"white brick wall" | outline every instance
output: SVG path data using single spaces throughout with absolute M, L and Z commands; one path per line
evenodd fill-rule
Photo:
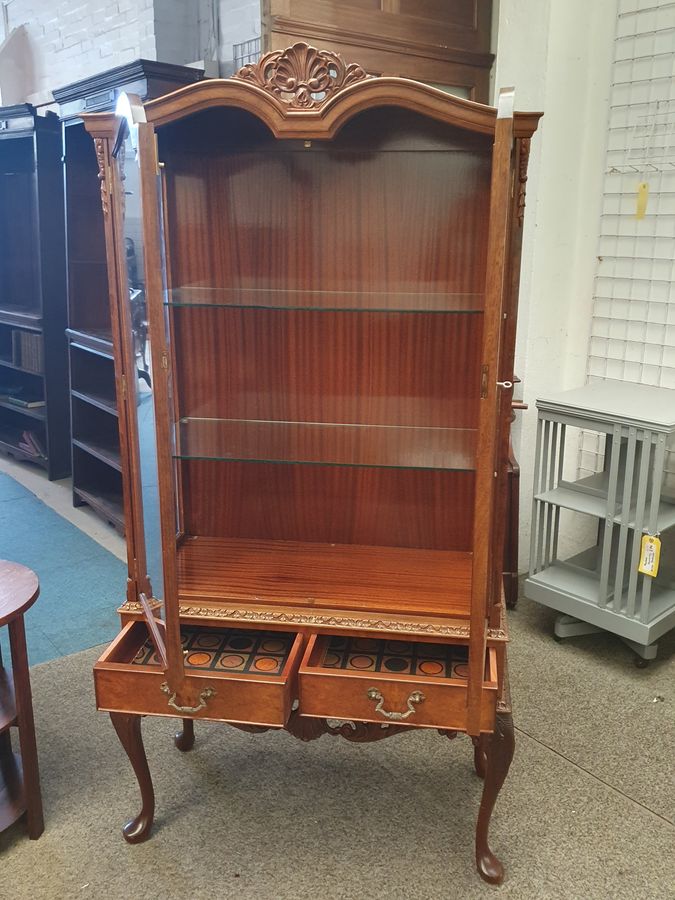
M 142 57 L 156 59 L 156 48 L 153 0 L 9 0 L 7 7 L 9 29 L 24 25 L 28 32 L 33 59 L 31 84 L 27 85 L 27 98 L 39 102 L 44 101 L 46 93 L 52 89 Z
M 52 89 L 140 58 L 183 64 L 203 59 L 216 59 L 218 55 L 217 0 L 9 0 L 7 7 L 9 30 L 24 24 L 28 34 L 32 57 L 25 99 L 38 103 L 47 102 Z

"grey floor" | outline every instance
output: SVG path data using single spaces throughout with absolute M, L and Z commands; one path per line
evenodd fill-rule
M 306 745 L 281 732 L 250 736 L 224 726 L 199 725 L 195 750 L 183 756 L 172 747 L 173 720 L 145 720 L 146 745 L 157 792 L 157 828 L 149 843 L 130 848 L 121 839 L 120 824 L 138 808 L 135 782 L 106 715 L 95 712 L 90 669 L 98 651 L 86 651 L 34 667 L 32 671 L 47 827 L 39 842 L 29 842 L 18 826 L 0 836 L 0 898 L 37 898 L 254 898 L 258 900 L 289 898 L 463 898 L 467 897 L 654 899 L 675 898 L 675 639 L 663 640 L 658 660 L 645 670 L 633 668 L 631 652 L 610 636 L 580 638 L 560 645 L 551 640 L 552 614 L 523 600 L 512 618 L 511 672 L 518 747 L 493 820 L 492 843 L 507 867 L 507 880 L 500 889 L 482 884 L 472 869 L 472 839 L 481 786 L 472 771 L 470 745 L 466 737 L 450 742 L 434 733 L 414 733 L 364 747 L 327 737 Z

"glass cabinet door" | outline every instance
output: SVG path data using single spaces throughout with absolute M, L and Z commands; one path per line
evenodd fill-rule
M 120 322 L 122 333 L 122 352 L 127 394 L 128 426 L 128 440 L 131 458 L 137 462 L 130 467 L 134 536 L 140 591 L 147 575 L 152 597 L 162 600 L 164 595 L 158 476 L 152 360 L 146 297 L 145 253 L 141 196 L 141 183 L 136 126 L 129 126 L 126 120 L 121 120 L 123 130 L 113 153 L 122 199 L 120 206 L 123 218 L 119 228 L 117 251 L 124 261 L 120 278 Z

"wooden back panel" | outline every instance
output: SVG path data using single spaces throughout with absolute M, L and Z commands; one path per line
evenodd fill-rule
M 104 219 L 101 208 L 100 185 L 97 176 L 98 166 L 93 142 L 80 123 L 66 126 L 64 133 L 68 163 L 65 169 L 65 177 L 67 230 L 69 327 L 80 331 L 111 334 L 110 308 L 106 300 L 108 290 Z
M 211 110 L 160 130 L 160 154 L 166 165 L 173 287 L 195 284 L 233 288 L 416 292 L 484 292 L 491 142 L 485 136 L 466 133 L 402 109 L 380 108 L 353 118 L 332 142 L 276 140 L 259 120 L 240 110 Z
M 34 135 L 0 141 L 0 204 L 4 210 L 11 210 L 11 215 L 0 216 L 0 307 L 4 309 L 15 307 L 25 310 L 40 311 L 40 291 L 37 253 L 35 247 L 37 224 L 37 188 L 34 149 Z
M 378 292 L 392 308 L 414 309 L 418 294 L 472 294 L 471 307 L 481 309 L 484 284 L 490 168 L 490 141 L 403 110 L 379 109 L 351 120 L 332 143 L 276 141 L 256 118 L 236 110 L 214 110 L 160 131 L 160 153 L 164 164 L 171 288 L 194 286 L 264 292 L 273 304 L 285 302 L 273 289 L 293 289 L 292 304 L 316 303 L 308 291 L 353 292 L 347 304 L 359 308 L 359 292 Z M 482 312 L 373 312 L 205 307 L 171 311 L 179 415 L 220 418 L 467 428 L 477 428 Z M 182 465 L 184 531 L 193 534 L 468 550 L 473 519 L 474 473 L 186 461 Z M 200 153 L 205 128 L 211 135 L 208 154 Z

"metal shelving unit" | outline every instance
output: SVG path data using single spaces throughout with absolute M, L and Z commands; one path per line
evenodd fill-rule
M 665 479 L 667 455 L 675 450 L 675 390 L 610 380 L 606 380 L 537 401 L 538 423 L 529 576 L 525 583 L 525 596 L 561 612 L 555 626 L 556 637 L 561 638 L 604 630 L 617 634 L 636 652 L 638 665 L 656 656 L 658 639 L 675 625 L 675 570 L 665 543 L 657 573 L 653 576 L 639 572 L 643 535 L 662 537 L 675 526 L 675 494 L 669 496 Z M 604 470 L 575 482 L 562 479 L 567 427 L 573 427 L 605 435 Z M 597 519 L 596 543 L 567 560 L 558 557 L 563 508 Z

